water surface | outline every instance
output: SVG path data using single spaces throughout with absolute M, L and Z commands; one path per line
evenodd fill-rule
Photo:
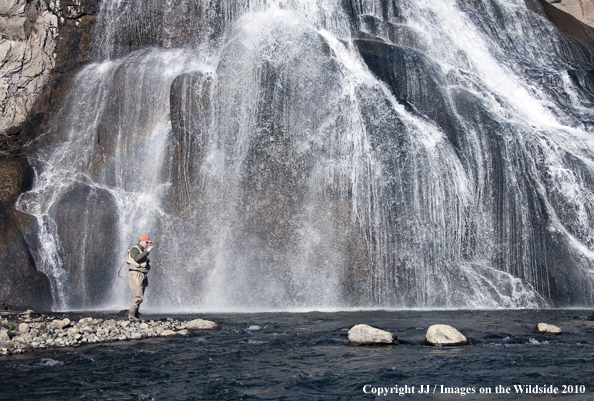
M 47 350 L 0 358 L 2 381 L 1 399 L 159 400 L 352 400 L 385 399 L 454 400 L 458 399 L 517 400 L 585 400 L 594 398 L 594 322 L 586 320 L 592 313 L 588 310 L 410 310 L 406 311 L 361 311 L 339 312 L 211 314 L 170 316 L 178 319 L 205 318 L 220 323 L 220 330 L 199 332 L 195 337 L 159 338 Z M 346 335 L 349 326 L 364 323 L 392 332 L 401 343 L 393 346 L 361 347 L 349 346 Z M 470 345 L 462 347 L 430 347 L 422 344 L 428 326 L 439 323 L 452 325 L 472 340 Z M 563 335 L 543 336 L 532 332 L 538 322 L 546 322 L 562 327 Z M 544 389 L 573 390 L 573 394 L 518 394 L 516 386 Z M 371 392 L 395 386 L 410 392 L 379 397 Z M 510 389 L 510 394 L 495 394 L 496 386 Z M 147 318 L 160 319 L 164 315 L 152 315 Z M 492 393 L 480 395 L 481 389 Z

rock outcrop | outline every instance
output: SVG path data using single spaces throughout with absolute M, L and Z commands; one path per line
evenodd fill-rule
M 58 34 L 58 18 L 43 1 L 9 0 L 1 0 L 0 5 L 0 33 L 2 37 L 0 44 L 0 131 L 5 133 L 8 128 L 18 125 L 24 122 L 33 107 L 35 100 L 49 81 L 51 70 L 55 65 L 55 58 L 56 38 Z
M 579 20 L 590 26 L 594 26 L 594 0 L 548 0 L 546 1 L 563 11 L 573 16 Z
M 30 246 L 25 239 L 27 228 L 34 226 L 33 218 L 12 208 L 14 202 L 19 194 L 30 187 L 33 174 L 32 170 L 26 161 L 20 158 L 0 158 L 0 302 L 19 308 L 32 308 L 46 311 L 52 309 L 52 298 L 50 280 L 46 275 L 36 270 L 30 250 Z
M 23 145 L 39 135 L 53 105 L 61 100 L 61 95 L 68 86 L 69 74 L 91 59 L 91 34 L 99 8 L 100 0 L 0 0 L 0 156 L 21 155 Z
M 0 0 L 0 279 L 0 302 L 8 307 L 42 310 L 52 310 L 51 284 L 47 276 L 38 270 L 31 251 L 37 247 L 34 218 L 14 209 L 14 203 L 19 195 L 30 188 L 33 178 L 33 171 L 24 157 L 23 145 L 39 136 L 52 107 L 59 102 L 73 72 L 91 58 L 90 39 L 95 17 L 99 9 L 100 0 Z

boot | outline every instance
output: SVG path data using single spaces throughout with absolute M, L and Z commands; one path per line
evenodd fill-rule
M 129 321 L 133 322 L 141 320 L 137 317 L 138 313 L 138 307 L 134 305 L 135 306 L 131 306 L 128 316 Z
M 140 317 L 139 309 L 137 309 L 134 316 L 136 320 L 134 321 L 138 321 L 142 323 L 143 323 L 146 321 Z

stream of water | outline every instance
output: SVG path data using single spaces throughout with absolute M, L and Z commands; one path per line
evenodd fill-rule
M 2 381 L 0 400 L 42 400 L 76 399 L 83 400 L 364 400 L 387 399 L 442 400 L 589 400 L 594 396 L 594 321 L 587 321 L 590 310 L 530 310 L 433 310 L 247 313 L 176 315 L 178 319 L 205 318 L 220 323 L 220 329 L 182 338 L 159 338 L 47 350 L 0 358 Z M 350 346 L 346 336 L 348 329 L 357 323 L 365 323 L 391 332 L 400 340 L 398 345 L 370 347 Z M 428 326 L 439 323 L 452 325 L 472 340 L 470 345 L 459 347 L 435 347 L 422 345 Z M 539 321 L 561 326 L 563 333 L 557 336 L 544 336 L 532 332 Z M 384 387 L 397 393 L 378 396 Z M 164 315 L 151 315 L 146 318 L 160 319 Z

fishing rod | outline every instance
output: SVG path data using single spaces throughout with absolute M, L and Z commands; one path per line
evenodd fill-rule
M 153 248 L 159 240 L 166 231 L 183 215 L 187 212 L 196 207 L 202 204 L 212 202 L 227 202 L 232 204 L 237 205 L 236 203 L 225 199 L 212 199 L 200 202 L 199 202 L 191 206 L 186 209 L 181 213 L 172 221 L 165 228 L 159 235 L 153 243 Z M 123 267 L 126 263 L 125 260 L 118 270 L 118 277 L 122 277 L 120 274 Z

